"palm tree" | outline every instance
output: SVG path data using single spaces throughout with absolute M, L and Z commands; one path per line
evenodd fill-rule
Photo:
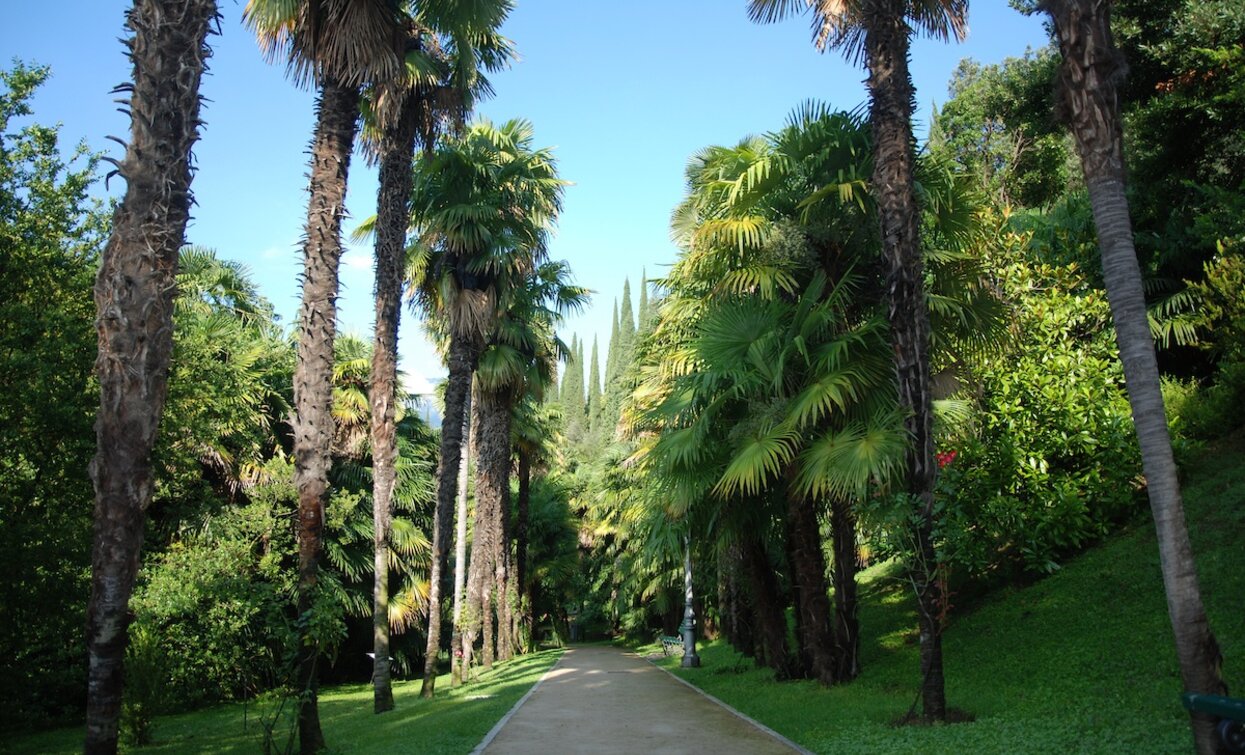
M 512 444 L 516 455 L 517 493 L 515 530 L 515 583 L 519 596 L 520 615 L 517 619 L 519 637 L 526 636 L 528 641 L 527 651 L 534 649 L 535 632 L 533 611 L 534 601 L 534 584 L 528 564 L 529 548 L 529 530 L 531 519 L 531 497 L 533 474 L 542 475 L 548 462 L 557 454 L 560 435 L 556 429 L 559 414 L 553 404 L 545 402 L 544 392 L 554 386 L 541 384 L 538 391 L 529 390 L 515 408 L 512 424 Z
M 205 40 L 218 11 L 214 0 L 135 0 L 125 24 L 134 35 L 126 42 L 133 67 L 133 82 L 120 88 L 129 94 L 127 105 L 131 118 L 131 138 L 115 171 L 127 181 L 126 193 L 114 214 L 111 237 L 103 253 L 95 286 L 98 338 L 97 372 L 101 401 L 96 423 L 98 450 L 89 468 L 95 489 L 91 592 L 87 610 L 88 675 L 86 753 L 116 753 L 122 690 L 122 671 L 128 636 L 128 604 L 139 565 L 146 509 L 154 492 L 150 457 L 167 394 L 167 379 L 172 349 L 174 284 L 191 201 L 191 150 L 198 137 L 201 78 L 210 52 Z
M 1228 692 L 1221 673 L 1221 655 L 1203 606 L 1164 409 L 1153 339 L 1149 328 L 1142 279 L 1136 255 L 1126 194 L 1122 131 L 1118 89 L 1125 75 L 1124 60 L 1114 45 L 1110 22 L 1110 3 L 1099 0 L 1045 0 L 1040 5 L 1052 18 L 1063 58 L 1060 69 L 1061 115 L 1067 121 L 1077 146 L 1097 228 L 1106 288 L 1111 308 L 1156 529 L 1166 596 L 1184 688 L 1193 692 L 1222 695 Z M 1192 724 L 1197 752 L 1208 754 L 1220 751 L 1213 716 L 1192 712 Z
M 867 69 L 874 156 L 872 191 L 877 204 L 883 255 L 889 268 L 887 284 L 891 338 L 895 354 L 899 404 L 910 440 L 907 462 L 906 491 L 916 507 L 918 522 L 914 532 L 918 552 L 915 576 L 919 610 L 923 713 L 927 719 L 942 720 L 946 717 L 945 688 L 943 680 L 940 619 L 944 598 L 934 572 L 934 490 L 937 468 L 934 453 L 930 383 L 929 334 L 914 178 L 915 159 L 911 126 L 913 90 L 909 68 L 910 21 L 921 30 L 940 39 L 965 37 L 968 0 L 749 0 L 749 12 L 754 21 L 772 22 L 809 7 L 813 12 L 814 41 L 820 49 L 843 48 L 852 58 L 863 59 Z
M 489 84 L 478 73 L 479 69 L 495 70 L 511 57 L 508 43 L 496 33 L 510 9 L 510 3 L 500 0 L 490 5 L 466 7 L 457 3 L 419 4 L 410 23 L 407 63 L 399 79 L 373 87 L 371 101 L 380 167 L 377 214 L 375 219 L 376 301 L 375 333 L 369 397 L 372 421 L 373 479 L 375 557 L 373 685 L 375 713 L 394 708 L 390 677 L 387 569 L 387 529 L 391 512 L 397 450 L 394 416 L 400 303 L 404 281 L 406 234 L 410 218 L 411 168 L 417 142 L 430 152 L 440 131 L 447 126 L 459 128 L 478 93 L 486 92 Z
M 311 162 L 308 213 L 303 245 L 304 268 L 296 366 L 293 380 L 295 412 L 293 420 L 296 488 L 298 492 L 299 614 L 305 617 L 311 611 L 321 552 L 332 438 L 332 375 L 340 258 L 342 253 L 341 228 L 349 165 L 358 125 L 360 90 L 367 81 L 390 80 L 398 74 L 407 38 L 395 3 L 390 0 L 321 0 L 291 3 L 274 0 L 249 0 L 243 15 L 269 57 L 286 57 L 291 74 L 298 84 L 314 83 L 319 93 Z M 299 729 L 301 752 L 308 753 L 324 748 L 316 698 L 318 653 L 314 642 L 301 641 L 297 684 L 300 688 Z
M 514 615 L 509 611 L 513 602 L 509 542 L 509 500 L 512 453 L 511 438 L 511 418 L 517 403 L 527 392 L 540 393 L 555 380 L 554 362 L 569 351 L 554 333 L 565 314 L 580 309 L 587 300 L 587 290 L 569 284 L 569 267 L 563 262 L 545 262 L 503 293 L 502 309 L 496 318 L 476 375 L 479 399 L 476 410 L 480 427 L 477 445 L 476 517 L 470 576 L 478 606 L 467 605 L 484 624 L 483 666 L 490 668 L 493 660 L 488 594 L 496 594 L 498 658 L 504 660 L 514 652 Z M 476 626 L 465 632 L 464 647 L 469 645 Z
M 416 299 L 448 342 L 446 395 L 437 483 L 427 650 L 421 696 L 432 697 L 435 689 L 436 664 L 441 647 L 441 583 L 446 571 L 456 485 L 460 462 L 465 398 L 495 315 L 499 297 L 523 271 L 532 269 L 544 257 L 544 229 L 559 210 L 562 187 L 549 151 L 532 149 L 532 126 L 524 121 L 510 121 L 498 127 L 486 122 L 472 126 L 462 137 L 444 142 L 430 157 L 416 165 L 412 198 L 412 215 L 419 255 L 410 263 L 417 279 Z

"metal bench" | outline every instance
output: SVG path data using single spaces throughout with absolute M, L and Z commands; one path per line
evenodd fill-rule
M 1182 700 L 1184 707 L 1190 711 L 1210 715 L 1219 718 L 1217 728 L 1218 734 L 1226 750 L 1232 753 L 1245 753 L 1245 699 L 1195 693 L 1183 693 Z
M 667 636 L 663 635 L 658 637 L 662 645 L 663 656 L 669 656 L 676 650 L 682 653 L 683 645 L 683 639 L 678 636 Z

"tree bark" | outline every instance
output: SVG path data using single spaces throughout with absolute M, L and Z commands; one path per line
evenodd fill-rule
M 799 616 L 798 624 L 802 646 L 808 657 L 810 676 L 826 686 L 838 682 L 835 672 L 837 654 L 834 634 L 832 630 L 831 607 L 817 513 L 810 499 L 790 495 L 787 522 L 788 548 L 792 562 L 793 584 Z
M 424 673 L 420 694 L 424 699 L 434 696 L 438 656 L 440 652 L 442 583 L 448 564 L 448 550 L 453 519 L 454 502 L 460 465 L 466 402 L 480 349 L 472 336 L 456 332 L 452 337 L 447 361 L 448 373 L 445 403 L 446 412 L 442 424 L 439 460 L 437 474 L 428 611 L 429 618 Z
M 528 538 L 528 527 L 530 516 L 531 452 L 521 446 L 518 452 L 518 489 L 517 512 L 515 527 L 515 539 L 516 543 L 514 567 L 516 592 L 520 597 L 517 636 L 525 652 L 535 651 L 532 607 L 527 586 L 528 577 L 527 562 Z M 527 637 L 527 642 L 522 644 L 523 637 Z
M 331 411 L 339 263 L 342 251 L 340 236 L 349 167 L 359 116 L 359 89 L 345 86 L 328 77 L 321 86 L 313 144 L 308 215 L 304 245 L 304 273 L 297 353 L 293 384 L 295 412 L 293 424 L 295 464 L 294 480 L 298 496 L 298 551 L 299 555 L 298 612 L 305 622 L 312 608 L 322 550 L 324 508 L 329 497 L 328 479 L 335 425 Z M 300 638 L 297 679 L 300 698 L 298 718 L 301 753 L 312 753 L 325 747 L 319 722 L 317 700 L 319 647 L 305 637 Z
M 1068 123 L 1078 148 L 1098 234 L 1105 280 L 1156 529 L 1166 597 L 1184 689 L 1205 694 L 1227 695 L 1227 686 L 1221 675 L 1221 655 L 1203 606 L 1165 414 L 1153 341 L 1149 328 L 1141 276 L 1136 255 L 1126 195 L 1121 119 L 1116 91 L 1127 70 L 1114 44 L 1110 26 L 1110 3 L 1103 0 L 1047 0 L 1042 4 L 1054 23 L 1063 59 L 1060 70 L 1061 114 Z M 1213 716 L 1191 712 L 1192 729 L 1198 753 L 1218 753 L 1220 745 Z
M 748 536 L 743 545 L 743 552 L 751 588 L 753 605 L 757 619 L 764 664 L 774 669 L 776 678 L 780 680 L 790 679 L 793 675 L 792 663 L 787 646 L 787 629 L 784 607 L 779 597 L 781 592 L 771 564 L 762 542 L 757 536 Z
M 859 675 L 859 626 L 856 576 L 857 572 L 857 557 L 856 518 L 849 501 L 835 498 L 831 506 L 831 522 L 834 564 L 832 569 L 835 607 L 834 636 L 837 653 L 835 676 L 837 681 L 844 682 L 854 679 Z
M 398 337 L 405 266 L 406 231 L 410 218 L 409 200 L 412 184 L 412 162 L 414 154 L 419 100 L 408 91 L 404 90 L 397 120 L 384 127 L 381 143 L 375 241 L 375 322 L 369 394 L 373 467 L 374 541 L 374 603 L 373 620 L 374 638 L 373 669 L 374 713 L 390 711 L 394 706 L 390 669 L 388 565 L 388 533 L 392 516 L 397 457 L 396 416 Z
M 901 408 L 906 413 L 905 426 L 910 442 L 907 453 L 906 490 L 918 513 L 914 534 L 915 552 L 912 574 L 917 595 L 920 638 L 921 692 L 925 719 L 945 721 L 946 711 L 941 642 L 942 594 L 936 575 L 936 555 L 932 538 L 934 519 L 934 488 L 937 469 L 934 456 L 928 351 L 929 331 L 913 174 L 915 161 L 911 123 L 913 92 L 909 68 L 910 29 L 905 19 L 908 4 L 902 0 L 866 0 L 863 11 L 871 122 L 874 145 L 872 192 L 877 203 L 883 252 L 888 268 L 889 319 Z
M 479 398 L 480 431 L 477 440 L 477 466 L 476 489 L 477 511 L 477 534 L 473 549 L 473 563 L 479 557 L 483 582 L 482 648 L 481 661 L 483 668 L 489 669 L 506 644 L 503 603 L 505 599 L 505 569 L 504 556 L 505 540 L 503 507 L 508 504 L 510 460 L 509 405 L 504 397 L 482 389 Z M 496 599 L 496 614 L 499 620 L 494 624 L 495 611 L 489 604 Z
M 123 688 L 123 670 L 129 620 L 128 605 L 139 566 L 146 510 L 154 494 L 151 455 L 164 405 L 172 350 L 175 279 L 191 201 L 191 150 L 198 137 L 201 80 L 210 52 L 205 39 L 218 11 L 214 0 L 135 0 L 125 23 L 134 34 L 126 43 L 133 66 L 133 85 L 130 89 L 131 141 L 117 170 L 127 183 L 125 196 L 114 214 L 112 234 L 102 256 L 94 293 L 97 310 L 98 355 L 96 364 L 101 400 L 96 426 L 98 449 L 90 467 L 95 490 L 91 591 L 87 610 L 88 684 L 85 753 L 116 753 Z
M 458 487 L 455 520 L 455 566 L 454 571 L 453 628 L 451 642 L 451 686 L 460 686 L 463 681 L 463 663 L 467 656 L 462 651 L 462 627 L 463 605 L 467 564 L 466 556 L 467 522 L 468 510 L 467 501 L 469 482 L 469 461 L 471 445 L 471 392 L 468 391 L 465 402 L 463 429 L 464 433 L 462 458 L 458 480 Z

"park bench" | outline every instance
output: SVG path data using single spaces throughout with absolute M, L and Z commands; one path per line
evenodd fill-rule
M 1226 750 L 1232 753 L 1245 753 L 1245 699 L 1214 695 L 1191 693 L 1183 693 L 1181 702 L 1188 710 L 1217 717 L 1219 721 L 1217 728 L 1219 736 Z
M 683 639 L 678 636 L 667 636 L 663 635 L 658 637 L 662 645 L 663 656 L 669 656 L 676 650 L 682 651 L 683 645 Z

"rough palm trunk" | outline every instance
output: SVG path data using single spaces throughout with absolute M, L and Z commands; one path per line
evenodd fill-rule
M 334 426 L 331 408 L 339 265 L 342 249 L 340 236 L 349 166 L 359 115 L 359 90 L 327 78 L 321 86 L 313 144 L 307 227 L 304 242 L 304 268 L 296 365 L 293 382 L 295 411 L 293 424 L 295 464 L 294 480 L 298 496 L 298 520 L 297 533 L 299 560 L 298 605 L 300 616 L 307 617 L 312 608 L 323 541 L 324 508 L 329 495 L 328 482 Z M 301 752 L 308 753 L 325 748 L 319 721 L 317 701 L 319 651 L 316 642 L 303 640 L 299 645 L 297 683 L 300 694 L 298 721 Z
M 859 675 L 859 627 L 856 577 L 857 569 L 857 559 L 856 518 L 849 501 L 835 498 L 831 507 L 831 519 L 833 558 L 833 580 L 835 611 L 834 629 L 835 643 L 838 654 L 835 675 L 838 682 L 845 682 L 854 679 Z
M 467 566 L 466 557 L 467 519 L 468 514 L 467 499 L 469 483 L 469 462 L 471 443 L 470 419 L 471 411 L 471 395 L 470 390 L 466 396 L 464 413 L 465 417 L 463 425 L 464 435 L 458 485 L 455 519 L 455 547 L 454 592 L 452 615 L 453 627 L 451 642 L 451 685 L 456 686 L 462 685 L 463 677 L 463 662 L 467 656 L 461 651 L 462 635 L 463 605 Z
M 480 350 L 473 337 L 464 333 L 455 333 L 452 337 L 447 361 L 448 373 L 445 402 L 446 413 L 442 423 L 439 460 L 437 474 L 428 611 L 428 623 L 424 673 L 420 694 L 424 699 L 434 696 L 438 657 L 441 649 L 441 612 L 442 584 L 448 564 L 448 553 L 454 509 L 454 502 L 460 465 L 466 402 Z
M 514 619 L 512 597 L 510 546 L 510 511 L 511 507 L 510 490 L 510 474 L 512 466 L 511 428 L 512 408 L 510 401 L 500 401 L 497 410 L 498 414 L 496 431 L 499 435 L 500 455 L 495 472 L 499 495 L 495 512 L 495 525 L 496 538 L 492 545 L 497 601 L 497 660 L 505 661 L 511 658 L 514 652 Z
M 369 390 L 373 468 L 374 539 L 374 661 L 373 670 L 374 710 L 377 714 L 394 708 L 390 669 L 388 566 L 388 533 L 392 514 L 397 460 L 396 415 L 398 338 L 404 271 L 406 231 L 410 219 L 409 200 L 412 183 L 411 165 L 415 146 L 418 100 L 409 92 L 404 92 L 398 118 L 386 126 L 382 136 L 375 243 L 375 327 Z
M 528 578 L 527 567 L 528 529 L 530 515 L 531 451 L 521 446 L 518 453 L 518 496 L 515 529 L 515 543 L 514 581 L 517 595 L 520 596 L 517 634 L 522 644 L 522 638 L 528 638 L 524 649 L 529 652 L 535 649 L 534 642 L 533 610 L 527 585 Z
M 488 670 L 499 655 L 495 648 L 504 653 L 505 625 L 501 620 L 494 623 L 494 611 L 490 606 L 490 597 L 495 598 L 498 618 L 504 617 L 505 566 L 503 552 L 505 541 L 503 506 L 508 504 L 510 462 L 509 405 L 505 399 L 488 391 L 482 391 L 479 400 L 480 431 L 477 440 L 477 477 L 476 482 L 477 528 L 487 520 L 487 527 L 483 529 L 486 539 L 477 539 L 473 559 L 479 554 L 485 582 L 483 590 L 483 641 L 481 663 Z M 495 646 L 494 628 L 497 634 Z
M 743 552 L 751 588 L 753 605 L 757 622 L 764 664 L 774 669 L 776 678 L 781 681 L 791 678 L 793 669 L 787 646 L 787 627 L 780 589 L 764 545 L 757 536 L 749 536 L 743 546 Z
M 134 35 L 127 43 L 135 81 L 130 89 L 131 141 L 117 170 L 127 183 L 126 194 L 114 214 L 112 235 L 103 254 L 95 286 L 98 343 L 97 372 L 102 400 L 96 422 L 98 449 L 90 468 L 95 488 L 91 591 L 87 613 L 88 679 L 86 753 L 116 753 L 123 684 L 124 655 L 128 637 L 128 606 L 139 564 L 146 508 L 153 497 L 153 476 L 150 458 L 165 401 L 173 332 L 172 317 L 179 249 L 183 244 L 191 197 L 191 150 L 198 136 L 201 79 L 210 51 L 204 40 L 217 11 L 214 0 L 136 0 L 125 22 Z
M 816 511 L 811 501 L 805 498 L 792 495 L 789 501 L 787 522 L 788 548 L 792 562 L 793 586 L 797 596 L 798 620 L 802 649 L 807 652 L 810 676 L 826 686 L 838 682 L 835 672 L 837 653 L 832 629 L 831 608 L 826 577 L 826 565 L 820 537 L 820 528 Z
M 1103 0 L 1047 0 L 1043 5 L 1054 21 L 1062 56 L 1061 71 L 1062 113 L 1076 140 L 1098 234 L 1106 287 L 1111 308 L 1156 529 L 1167 602 L 1183 683 L 1187 691 L 1223 695 L 1228 692 L 1221 674 L 1221 655 L 1202 603 L 1165 416 L 1158 371 L 1126 199 L 1121 120 L 1116 90 L 1125 75 L 1125 65 L 1114 45 L 1110 27 L 1110 3 Z M 1215 753 L 1219 747 L 1213 717 L 1192 713 L 1195 744 L 1200 753 Z
M 906 413 L 905 425 L 910 441 L 906 461 L 906 490 L 917 509 L 917 523 L 914 529 L 914 562 L 911 570 L 917 594 L 920 641 L 921 690 L 924 717 L 930 720 L 945 720 L 946 710 L 941 641 L 942 594 L 936 575 L 936 555 L 932 539 L 936 467 L 932 433 L 929 364 L 929 324 L 925 298 L 917 209 L 913 179 L 914 153 L 911 123 L 913 92 L 909 68 L 910 29 L 904 18 L 909 5 L 903 0 L 867 0 L 862 8 L 874 154 L 872 191 L 878 207 L 883 252 L 888 268 L 889 319 L 901 408 Z

